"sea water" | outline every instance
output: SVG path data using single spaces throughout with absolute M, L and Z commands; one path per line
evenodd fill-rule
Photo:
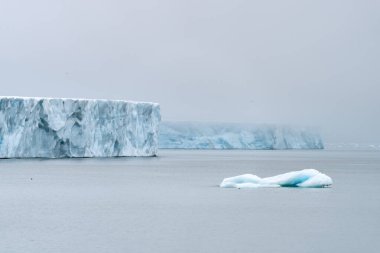
M 161 150 L 158 157 L 148 158 L 31 160 L 0 160 L 0 252 L 113 252 L 330 252 L 379 252 L 380 245 L 380 151 L 229 151 Z M 289 188 L 227 189 L 218 187 L 222 179 L 230 176 L 249 173 L 265 177 L 308 168 L 313 168 L 330 176 L 334 181 L 333 187 L 316 189 Z

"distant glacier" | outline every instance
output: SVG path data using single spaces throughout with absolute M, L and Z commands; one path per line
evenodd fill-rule
M 146 102 L 136 102 L 116 100 L 48 98 L 0 97 L 0 158 L 29 158 L 37 157 L 50 158 L 73 157 L 102 157 L 125 156 L 156 156 L 158 145 L 158 134 L 160 119 L 160 108 L 158 104 Z
M 165 149 L 241 149 L 264 150 L 306 149 L 324 149 L 323 141 L 319 133 L 311 128 L 303 128 L 283 126 L 269 125 L 238 124 L 226 123 L 210 123 L 188 122 L 162 122 L 160 128 L 159 143 L 159 147 Z

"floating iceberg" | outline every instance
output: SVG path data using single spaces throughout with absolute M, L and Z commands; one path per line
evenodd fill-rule
M 123 156 L 155 156 L 158 146 L 158 134 L 160 119 L 160 110 L 159 105 L 155 103 L 135 102 L 112 100 L 65 99 L 53 98 L 33 98 L 11 97 L 0 97 L 0 158 L 44 157 L 49 158 L 74 157 L 100 157 Z
M 331 186 L 333 182 L 330 177 L 314 169 L 305 169 L 303 170 L 290 172 L 271 177 L 261 178 L 255 175 L 250 174 L 246 174 L 228 178 L 225 178 L 220 185 L 220 187 L 225 188 L 248 188 L 271 187 L 294 187 L 317 188 L 321 188 Z
M 300 149 L 323 149 L 324 147 L 322 139 L 319 134 L 312 129 L 308 128 L 296 128 L 281 126 L 257 125 L 253 125 L 217 123 L 172 122 L 163 122 L 160 127 L 159 148 L 182 149 L 251 149 L 255 150 Z

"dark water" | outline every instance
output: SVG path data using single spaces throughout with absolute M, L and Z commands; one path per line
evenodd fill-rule
M 92 252 L 304 252 L 380 252 L 380 151 L 161 151 L 158 158 L 85 159 L 63 160 L 0 160 L 0 252 Z M 334 187 L 325 189 L 275 188 L 245 189 L 222 189 L 217 187 L 223 178 L 245 173 L 267 176 L 306 168 L 316 168 L 334 179 Z

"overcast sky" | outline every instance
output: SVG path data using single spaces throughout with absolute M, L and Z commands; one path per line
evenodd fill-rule
M 137 0 L 133 1 L 121 0 L 67 0 L 63 1 L 53 0 L 0 0 L 0 95 L 73 97 L 122 99 L 160 102 L 163 120 L 183 120 L 266 123 L 318 126 L 329 141 L 380 141 L 380 1 L 355 0 L 301 1 L 207 0 Z

